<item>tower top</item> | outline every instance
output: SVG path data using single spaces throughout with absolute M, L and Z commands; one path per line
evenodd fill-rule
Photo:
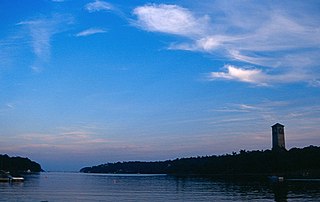
M 272 150 L 281 151 L 281 150 L 285 150 L 285 144 L 284 129 L 284 125 L 280 124 L 281 123 L 277 123 L 270 127 L 272 127 Z
M 272 126 L 270 127 L 280 127 L 278 126 L 283 127 L 285 126 L 279 123 L 277 123 Z

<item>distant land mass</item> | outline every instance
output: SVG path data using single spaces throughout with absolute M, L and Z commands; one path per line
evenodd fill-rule
M 259 151 L 248 151 L 242 150 L 238 153 L 227 154 L 218 156 L 208 156 L 184 158 L 164 161 L 148 162 L 135 161 L 127 162 L 108 163 L 95 166 L 82 168 L 79 172 L 88 173 L 106 173 L 129 174 L 162 174 L 185 175 L 218 175 L 222 176 L 265 175 L 279 175 L 287 177 L 308 178 L 320 178 L 320 147 L 314 146 L 310 146 L 303 148 L 293 148 L 288 151 L 284 149 L 280 151 L 271 150 Z
M 9 157 L 7 154 L 3 155 L 0 154 L 0 170 L 2 170 L 12 172 L 39 172 L 43 171 L 40 164 L 37 163 L 27 158 L 19 157 Z

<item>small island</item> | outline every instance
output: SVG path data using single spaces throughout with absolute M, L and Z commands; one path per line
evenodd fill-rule
M 27 158 L 19 157 L 9 157 L 7 154 L 3 155 L 0 154 L 0 170 L 6 171 L 12 173 L 31 172 L 39 172 L 43 171 L 40 164 L 33 161 Z

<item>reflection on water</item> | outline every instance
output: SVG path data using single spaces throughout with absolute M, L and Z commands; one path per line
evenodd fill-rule
M 289 181 L 282 183 L 270 183 L 266 180 L 234 180 L 218 179 L 199 177 L 180 177 L 161 175 L 120 175 L 98 174 L 66 173 L 42 173 L 25 176 L 26 180 L 22 183 L 0 183 L 0 201 L 102 201 L 282 201 L 319 201 L 320 197 L 320 182 L 309 182 Z

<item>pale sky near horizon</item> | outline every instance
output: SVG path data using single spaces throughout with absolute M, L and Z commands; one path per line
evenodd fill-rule
M 271 148 L 271 126 L 277 122 L 285 125 L 286 148 L 320 145 L 320 2 L 299 0 L 281 1 L 238 0 L 230 1 L 200 0 L 170 0 L 166 1 L 124 0 L 0 0 L 0 154 L 24 156 L 40 163 L 45 170 L 78 170 L 82 167 L 117 161 L 160 160 L 229 153 L 241 150 L 263 150 Z

